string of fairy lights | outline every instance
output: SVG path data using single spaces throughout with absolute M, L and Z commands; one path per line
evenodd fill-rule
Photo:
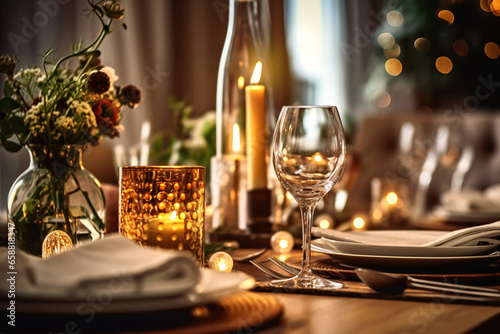
M 500 35 L 498 27 L 500 23 L 500 0 L 464 0 L 424 1 L 401 1 L 392 8 L 387 8 L 385 19 L 380 22 L 380 27 L 375 36 L 374 64 L 371 69 L 372 87 L 376 87 L 369 94 L 379 108 L 391 107 L 392 97 L 387 88 L 390 84 L 404 79 L 424 91 L 424 96 L 440 93 L 446 88 L 467 94 L 474 84 L 474 78 L 491 73 L 498 76 L 498 62 L 493 62 L 500 58 Z M 469 81 L 469 86 L 465 83 L 456 83 L 457 79 Z M 485 101 L 494 107 L 498 100 Z M 453 85 L 462 85 L 454 90 Z

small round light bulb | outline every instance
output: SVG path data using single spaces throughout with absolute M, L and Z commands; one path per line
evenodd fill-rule
M 68 250 L 72 248 L 73 244 L 71 239 L 68 234 L 60 230 L 56 230 L 49 233 L 45 238 L 42 245 L 42 258 L 47 258 L 51 255 L 61 253 Z
M 284 253 L 288 253 L 292 250 L 294 245 L 294 241 L 293 237 L 289 232 L 285 231 L 277 231 L 271 238 L 271 248 L 276 252 L 284 254 Z
M 209 267 L 212 269 L 223 272 L 231 272 L 231 271 L 233 267 L 233 259 L 228 253 L 220 251 L 215 253 L 210 257 L 209 262 Z

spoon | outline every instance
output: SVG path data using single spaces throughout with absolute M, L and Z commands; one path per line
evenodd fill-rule
M 393 295 L 403 293 L 406 288 L 424 289 L 442 292 L 448 292 L 460 295 L 465 295 L 500 299 L 500 291 L 496 289 L 455 284 L 449 283 L 429 281 L 410 277 L 405 275 L 397 274 L 390 274 L 368 269 L 357 268 L 355 271 L 358 277 L 368 286 L 374 290 L 384 294 Z

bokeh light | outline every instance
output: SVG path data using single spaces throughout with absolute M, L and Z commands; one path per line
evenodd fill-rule
M 500 0 L 494 0 L 490 2 L 489 6 L 492 13 L 496 16 L 500 16 Z
M 391 205 L 395 205 L 398 201 L 398 198 L 396 194 L 397 193 L 391 192 L 389 193 L 388 193 L 386 197 L 387 203 Z
M 382 92 L 377 98 L 377 106 L 380 108 L 387 108 L 390 104 L 392 100 L 390 94 L 387 92 Z
M 356 217 L 353 221 L 353 226 L 357 229 L 362 229 L 364 228 L 366 224 L 363 218 L 361 217 Z
M 384 49 L 384 55 L 388 58 L 397 58 L 400 54 L 401 50 L 399 45 L 398 44 L 394 44 L 394 45 L 392 48 Z
M 373 217 L 374 221 L 378 221 L 382 219 L 383 215 L 382 211 L 379 209 L 374 209 L 372 213 L 372 219 Z
M 279 231 L 272 235 L 270 242 L 271 248 L 276 252 L 283 254 L 289 253 L 293 248 L 294 244 L 294 240 L 293 237 L 289 232 L 285 231 Z
M 394 27 L 398 27 L 403 23 L 404 19 L 404 17 L 402 13 L 396 10 L 394 10 L 387 13 L 387 21 L 390 25 Z
M 497 59 L 500 55 L 500 48 L 498 44 L 491 42 L 489 42 L 485 45 L 484 50 L 484 51 L 487 57 L 493 59 Z
M 417 51 L 423 54 L 427 53 L 429 52 L 431 48 L 431 44 L 429 40 L 428 39 L 424 37 L 419 37 L 421 38 L 416 39 L 414 43 L 414 46 Z
M 215 253 L 210 257 L 209 262 L 209 267 L 217 271 L 225 272 L 229 272 L 232 270 L 233 266 L 234 263 L 232 258 L 229 254 L 225 252 L 220 251 Z
M 395 40 L 393 35 L 389 33 L 385 32 L 387 33 L 382 33 L 378 36 L 377 40 L 380 46 L 385 49 L 389 49 L 393 47 L 395 43 Z
M 314 221 L 314 225 L 318 226 L 322 228 L 333 228 L 334 224 L 334 220 L 332 216 L 329 214 L 327 212 L 316 217 Z
M 453 44 L 453 49 L 456 55 L 461 56 L 461 57 L 466 56 L 469 51 L 469 47 L 466 41 L 462 39 L 457 39 Z
M 397 76 L 401 73 L 402 69 L 402 65 L 400 61 L 398 59 L 392 58 L 388 60 L 387 60 L 385 64 L 385 68 L 387 73 L 392 76 Z
M 454 21 L 454 15 L 451 11 L 447 10 L 442 10 L 438 13 L 438 17 L 443 20 L 447 22 L 450 26 Z
M 490 5 L 490 1 L 492 0 L 480 0 L 480 6 L 483 11 L 487 12 L 491 12 Z
M 443 74 L 447 74 L 451 71 L 453 67 L 453 63 L 452 62 L 448 57 L 442 56 L 438 58 L 437 57 L 435 64 L 436 67 L 439 72 Z
M 325 229 L 330 228 L 330 222 L 328 220 L 324 219 L 325 220 L 321 220 L 319 223 L 319 227 L 323 228 Z

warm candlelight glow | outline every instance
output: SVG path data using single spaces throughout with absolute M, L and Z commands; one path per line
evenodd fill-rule
M 381 220 L 383 217 L 383 215 L 382 210 L 378 209 L 375 209 L 374 211 L 373 209 L 372 216 L 375 221 Z
M 72 248 L 73 244 L 71 239 L 68 234 L 63 231 L 59 230 L 54 230 L 47 235 L 44 240 L 42 246 L 42 258 L 47 258 L 51 255 L 61 253 L 68 250 Z
M 277 231 L 271 238 L 271 246 L 274 251 L 280 253 L 285 254 L 283 253 L 288 253 L 292 250 L 294 245 L 294 241 L 293 237 L 289 232 L 285 231 Z
M 396 194 L 397 193 L 391 192 L 387 195 L 386 199 L 388 204 L 393 205 L 394 205 L 398 202 L 398 198 Z
M 360 217 L 356 217 L 353 221 L 353 226 L 357 229 L 361 229 L 365 227 L 365 223 L 364 219 Z
M 239 125 L 235 123 L 233 126 L 233 138 L 232 145 L 233 153 L 239 152 L 240 150 L 240 130 Z
M 332 216 L 330 214 L 326 213 L 324 213 L 315 218 L 314 225 L 316 225 L 320 227 L 321 228 L 325 228 L 325 229 L 329 228 L 333 228 L 334 224 L 334 220 Z
M 205 262 L 204 246 L 205 204 L 205 168 L 190 166 L 127 166 L 119 168 L 121 192 L 120 197 L 120 232 L 129 239 L 134 240 L 144 246 L 150 246 L 168 249 L 185 250 L 192 252 L 202 266 Z M 210 206 L 206 206 L 206 216 L 210 217 L 214 215 Z
M 282 240 L 279 242 L 279 246 L 282 248 L 287 248 L 288 246 L 288 241 L 286 240 Z
M 319 225 L 321 228 L 325 228 L 325 229 L 330 227 L 330 222 L 328 220 L 324 219 L 325 220 L 321 220 L 319 223 Z
M 210 257 L 209 262 L 209 267 L 217 271 L 225 272 L 229 272 L 232 270 L 233 266 L 233 259 L 228 253 L 220 251 L 215 253 Z
M 311 156 L 312 162 L 312 163 L 316 169 L 317 172 L 323 172 L 325 171 L 327 166 L 327 162 L 319 152 L 317 152 Z
M 245 80 L 243 76 L 239 76 L 238 79 L 238 83 L 237 81 L 238 87 L 240 90 L 244 88 L 245 84 Z
M 250 82 L 253 85 L 255 85 L 259 83 L 262 73 L 262 63 L 259 61 L 258 61 L 254 69 Z

